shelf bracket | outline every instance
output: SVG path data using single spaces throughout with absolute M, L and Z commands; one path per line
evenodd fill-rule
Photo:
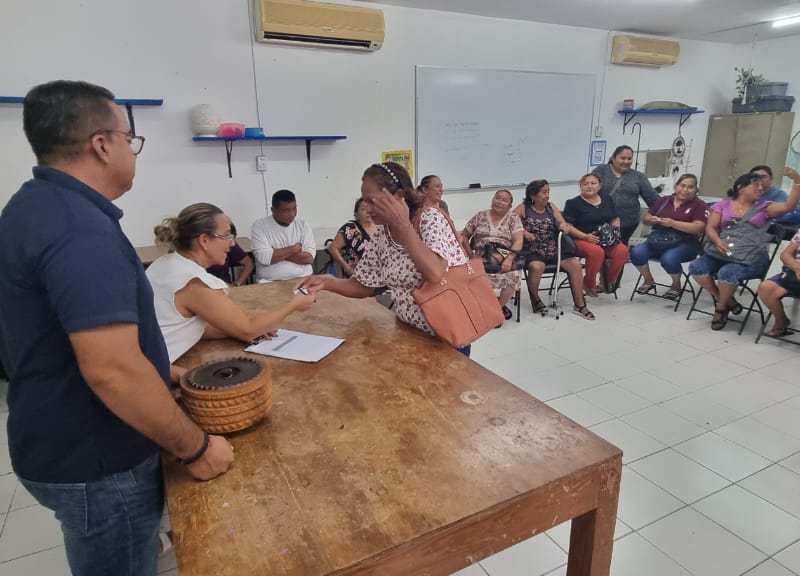
M 131 135 L 136 135 L 135 125 L 133 111 L 133 106 L 129 103 L 125 105 L 129 122 L 130 132 L 131 130 Z
M 306 156 L 307 162 L 307 172 L 310 173 L 311 163 L 311 139 L 305 139 Z
M 224 143 L 225 146 L 227 163 L 229 178 L 232 178 L 232 174 L 231 161 L 233 145 L 233 140 L 225 140 Z
M 627 127 L 633 120 L 637 115 L 637 112 L 629 112 L 625 111 L 624 113 L 623 124 L 623 134 L 625 134 L 625 131 Z

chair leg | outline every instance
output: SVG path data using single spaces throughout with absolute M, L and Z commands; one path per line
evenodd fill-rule
M 746 314 L 741 323 L 740 327 L 738 331 L 738 335 L 742 334 L 745 328 L 751 314 L 754 308 L 758 307 L 761 317 L 763 324 L 764 316 L 763 311 L 759 302 L 757 294 L 748 288 L 746 283 L 740 291 L 740 295 L 745 291 L 751 292 L 753 296 L 749 306 L 748 306 Z
M 766 321 L 763 323 L 755 340 L 755 343 L 758 344 L 765 332 L 768 324 L 772 317 L 772 313 L 770 311 L 766 317 Z
M 691 315 L 696 308 L 697 302 L 698 302 L 703 290 L 703 286 L 699 286 L 695 294 L 693 299 L 692 304 L 686 318 L 688 320 L 690 319 Z
M 632 301 L 640 284 L 643 279 L 643 276 L 640 272 L 639 276 L 631 293 L 629 301 Z
M 521 315 L 521 289 L 518 288 L 515 294 L 514 298 L 516 309 L 516 322 L 519 323 Z
M 694 294 L 694 290 L 690 283 L 689 275 L 684 273 L 684 281 L 682 285 L 677 300 L 676 298 L 676 303 L 673 309 L 673 313 L 677 311 L 679 307 L 683 297 L 687 289 L 687 287 L 691 288 L 693 294 Z

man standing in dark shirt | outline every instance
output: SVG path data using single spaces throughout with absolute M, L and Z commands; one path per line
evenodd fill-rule
M 12 464 L 23 485 L 44 506 L 53 510 L 62 527 L 69 564 L 74 576 L 150 576 L 156 573 L 159 522 L 164 508 L 159 447 L 183 460 L 190 475 L 204 481 L 225 472 L 233 462 L 232 448 L 225 438 L 207 435 L 180 410 L 166 387 L 171 374 L 166 348 L 155 317 L 152 291 L 137 256 L 118 223 L 123 213 L 112 202 L 132 187 L 136 160 L 145 140 L 132 134 L 124 112 L 107 89 L 81 82 L 58 81 L 35 87 L 26 95 L 23 112 L 25 133 L 38 160 L 33 175 L 8 202 L 0 217 L 0 356 L 9 376 L 8 438 Z

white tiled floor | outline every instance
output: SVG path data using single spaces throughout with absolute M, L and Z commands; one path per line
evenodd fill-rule
M 598 319 L 593 324 L 568 313 L 557 322 L 523 310 L 521 323 L 512 322 L 473 345 L 474 359 L 626 451 L 612 569 L 613 576 L 800 576 L 800 348 L 766 340 L 755 346 L 756 320 L 738 337 L 733 325 L 720 332 L 710 332 L 708 316 L 685 320 L 688 302 L 674 314 L 667 302 L 640 297 L 627 301 L 635 274 L 629 266 L 618 302 L 607 296 L 589 302 Z M 25 492 L 12 475 L 6 447 L 4 386 L 0 382 L 0 576 L 68 576 L 58 523 Z M 568 522 L 460 571 L 457 576 L 564 576 L 569 536 Z M 173 555 L 159 563 L 162 575 L 177 576 Z M 564 291 L 562 304 L 570 297 Z

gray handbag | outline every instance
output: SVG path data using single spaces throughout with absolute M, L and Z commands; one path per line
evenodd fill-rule
M 720 252 L 717 246 L 707 237 L 704 244 L 705 253 L 715 258 L 731 262 L 744 264 L 753 262 L 758 256 L 767 252 L 767 246 L 773 237 L 767 230 L 767 226 L 758 227 L 752 224 L 751 219 L 760 211 L 761 205 L 754 205 L 740 218 L 732 219 L 722 227 L 719 233 L 720 239 L 728 248 L 726 253 Z

